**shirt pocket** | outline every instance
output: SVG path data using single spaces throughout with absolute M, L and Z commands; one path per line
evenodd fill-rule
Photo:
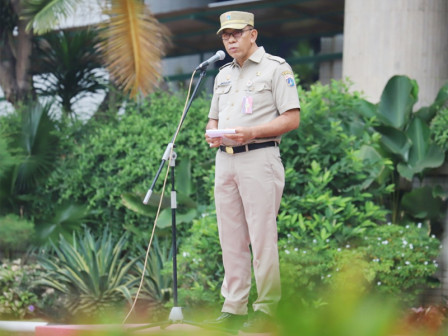
M 253 108 L 254 112 L 259 112 L 260 110 L 264 111 L 266 108 L 271 109 L 272 109 L 273 101 L 272 91 L 270 86 L 268 83 L 264 82 L 257 82 L 259 83 L 254 83 L 253 94 Z
M 229 104 L 229 94 L 231 90 L 231 85 L 226 85 L 224 86 L 220 86 L 216 88 L 215 93 L 218 97 L 219 108 L 219 112 L 223 112 L 223 111 Z

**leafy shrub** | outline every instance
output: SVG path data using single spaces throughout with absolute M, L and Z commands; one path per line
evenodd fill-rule
M 282 241 L 280 245 L 280 254 L 282 262 L 282 273 L 285 295 L 287 299 L 300 293 L 299 299 L 306 299 L 310 302 L 319 302 L 322 298 L 321 294 L 315 289 L 321 289 L 325 286 L 333 286 L 335 276 L 340 272 L 347 269 L 356 268 L 359 276 L 353 281 L 364 291 L 368 290 L 374 293 L 393 295 L 401 304 L 410 305 L 415 304 L 419 294 L 426 288 L 436 285 L 435 281 L 431 282 L 430 277 L 434 274 L 438 267 L 435 260 L 438 254 L 440 242 L 433 236 L 429 236 L 428 230 L 421 225 L 410 224 L 405 227 L 391 224 L 368 227 L 361 238 L 343 246 L 334 239 L 320 240 L 316 237 L 312 240 L 308 237 L 304 238 L 292 232 L 287 240 Z
M 224 273 L 222 262 L 222 256 L 216 221 L 215 211 L 211 211 L 200 218 L 195 220 L 189 231 L 189 238 L 180 246 L 178 262 L 179 268 L 179 295 L 182 303 L 188 306 L 206 306 L 220 301 L 220 288 Z
M 139 104 L 130 102 L 126 107 L 126 111 L 122 114 L 111 117 L 108 123 L 93 120 L 89 121 L 88 130 L 73 149 L 73 153 L 61 160 L 59 167 L 47 182 L 46 197 L 56 204 L 69 201 L 85 205 L 93 212 L 87 223 L 109 223 L 111 231 L 118 236 L 124 226 L 128 230 L 138 230 L 141 234 L 136 244 L 142 244 L 142 240 L 149 238 L 149 228 L 153 218 L 148 218 L 129 210 L 123 206 L 121 196 L 125 193 L 134 192 L 140 195 L 142 200 L 156 173 L 167 145 L 170 141 L 182 113 L 184 97 L 158 92 Z M 199 97 L 193 104 L 176 143 L 177 164 L 189 160 L 196 163 L 192 166 L 194 197 L 200 203 L 208 203 L 208 193 L 203 191 L 210 188 L 204 184 L 204 178 L 210 168 L 214 152 L 209 149 L 204 139 L 208 100 Z M 154 191 L 160 191 L 163 175 L 162 173 Z
M 431 123 L 431 133 L 434 143 L 441 147 L 446 153 L 448 150 L 448 108 L 443 108 L 439 112 L 434 118 Z
M 0 266 L 0 319 L 21 319 L 35 317 L 37 312 L 36 311 L 39 300 L 37 295 L 33 290 L 33 282 L 37 280 L 41 274 L 37 265 L 22 265 L 21 260 L 19 259 L 11 262 L 9 261 L 4 261 Z
M 29 245 L 34 237 L 34 225 L 32 222 L 22 219 L 15 215 L 10 214 L 4 217 L 0 217 L 0 251 L 4 252 L 8 257 L 10 252 L 11 251 L 24 251 Z
M 67 318 L 97 318 L 117 307 L 126 300 L 131 301 L 132 297 L 131 290 L 139 280 L 129 272 L 134 265 L 136 260 L 129 260 L 125 253 L 126 236 L 115 242 L 110 234 L 105 230 L 101 238 L 95 239 L 90 232 L 86 229 L 83 236 L 73 234 L 73 241 L 68 243 L 62 235 L 57 245 L 52 243 L 52 252 L 41 255 L 39 260 L 46 272 L 37 284 L 52 288 L 63 298 L 63 307 Z

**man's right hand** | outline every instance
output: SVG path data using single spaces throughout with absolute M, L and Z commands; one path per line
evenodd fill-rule
M 221 144 L 222 146 L 222 137 L 213 137 L 215 138 L 210 137 L 206 134 L 205 133 L 205 138 L 210 147 L 211 148 L 215 148 L 220 146 Z M 214 119 L 209 119 L 209 120 L 206 127 L 207 130 L 216 129 L 218 128 L 218 120 Z
M 205 138 L 207 142 L 208 143 L 209 143 L 210 148 L 215 148 L 220 146 L 221 144 L 222 146 L 222 137 L 210 137 L 206 134 L 205 133 Z

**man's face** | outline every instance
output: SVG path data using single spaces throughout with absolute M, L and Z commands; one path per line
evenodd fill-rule
M 241 30 L 235 29 L 225 29 L 221 35 L 226 50 L 231 57 L 234 58 L 241 64 L 250 57 L 250 52 L 256 38 L 256 31 L 249 26 L 247 26 Z

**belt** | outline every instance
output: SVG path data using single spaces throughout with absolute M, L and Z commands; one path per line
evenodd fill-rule
M 253 143 L 245 145 L 237 146 L 234 147 L 230 146 L 219 146 L 220 150 L 229 154 L 234 154 L 262 148 L 269 147 L 278 146 L 278 145 L 277 141 L 270 141 L 266 142 L 258 143 Z

